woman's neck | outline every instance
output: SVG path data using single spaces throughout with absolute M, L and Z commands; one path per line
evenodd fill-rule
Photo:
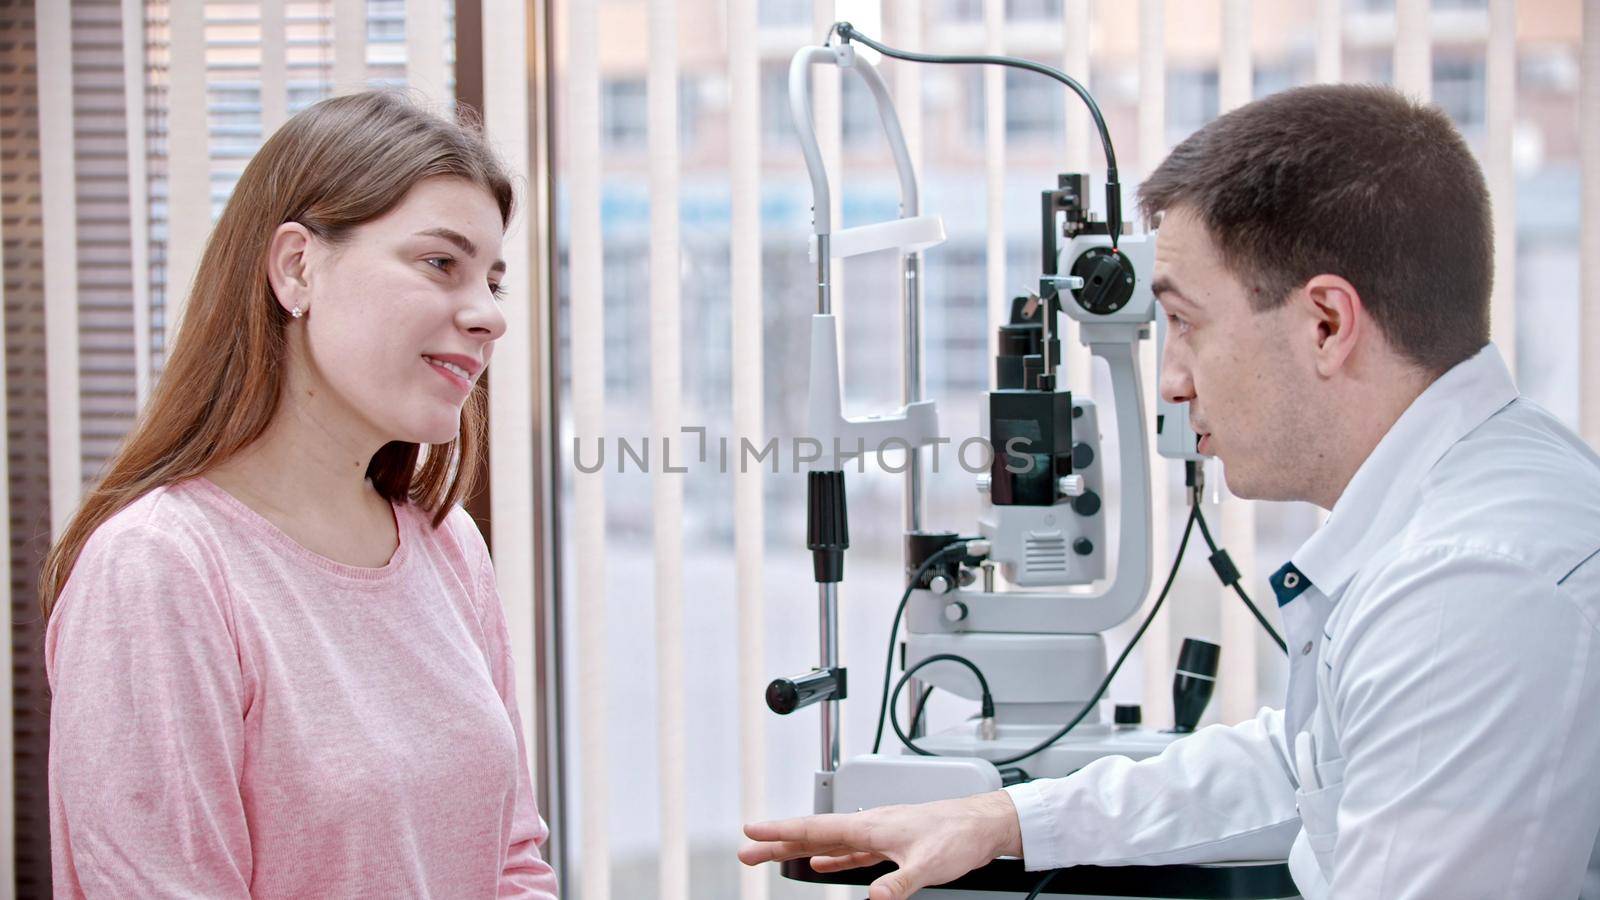
M 390 558 L 399 540 L 389 504 L 366 479 L 367 464 L 383 443 L 375 437 L 362 434 L 348 414 L 329 409 L 315 390 L 288 390 L 270 425 L 260 438 L 205 474 L 208 478 L 312 551 L 352 565 L 381 566 Z

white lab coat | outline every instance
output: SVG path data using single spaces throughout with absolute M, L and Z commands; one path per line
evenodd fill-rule
M 1600 457 L 1547 413 L 1520 397 L 1493 345 L 1442 376 L 1414 402 L 1363 464 L 1323 526 L 1272 579 L 1290 648 L 1291 670 L 1286 706 L 1237 725 L 1207 727 L 1149 761 L 1105 758 L 1067 777 L 1009 787 L 1018 809 L 1027 868 L 1288 858 L 1295 882 L 1307 898 L 1600 898 Z

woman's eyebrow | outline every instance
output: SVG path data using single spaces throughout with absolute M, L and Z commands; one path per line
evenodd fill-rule
M 464 235 L 452 229 L 441 227 L 436 227 L 416 232 L 420 236 L 438 237 L 453 243 L 470 257 L 476 258 L 478 250 L 477 245 Z M 497 260 L 490 268 L 491 272 L 503 273 L 508 269 L 504 260 Z

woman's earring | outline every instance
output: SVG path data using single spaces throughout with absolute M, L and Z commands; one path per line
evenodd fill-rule
M 291 316 L 297 319 L 302 318 L 304 314 L 302 308 L 296 304 L 291 311 Z

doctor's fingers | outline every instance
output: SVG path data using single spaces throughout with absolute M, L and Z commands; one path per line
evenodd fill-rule
M 802 841 L 757 841 L 745 844 L 738 852 L 738 857 L 743 864 L 753 866 L 768 862 L 782 862 L 798 858 L 839 856 L 848 855 L 858 851 L 858 847 L 841 844 L 824 844 Z
M 865 813 L 817 815 L 778 821 L 747 824 L 744 829 L 746 836 L 756 843 L 741 850 L 740 857 L 749 863 L 790 858 L 799 855 L 834 855 L 862 850 L 880 849 L 871 842 L 873 829 L 868 822 L 878 811 Z M 745 859 L 745 852 L 768 848 L 797 851 L 785 857 L 762 856 Z
M 820 873 L 834 872 L 874 865 L 889 858 L 884 855 L 869 851 L 860 851 L 838 855 L 820 855 L 811 857 L 810 864 L 813 870 Z

